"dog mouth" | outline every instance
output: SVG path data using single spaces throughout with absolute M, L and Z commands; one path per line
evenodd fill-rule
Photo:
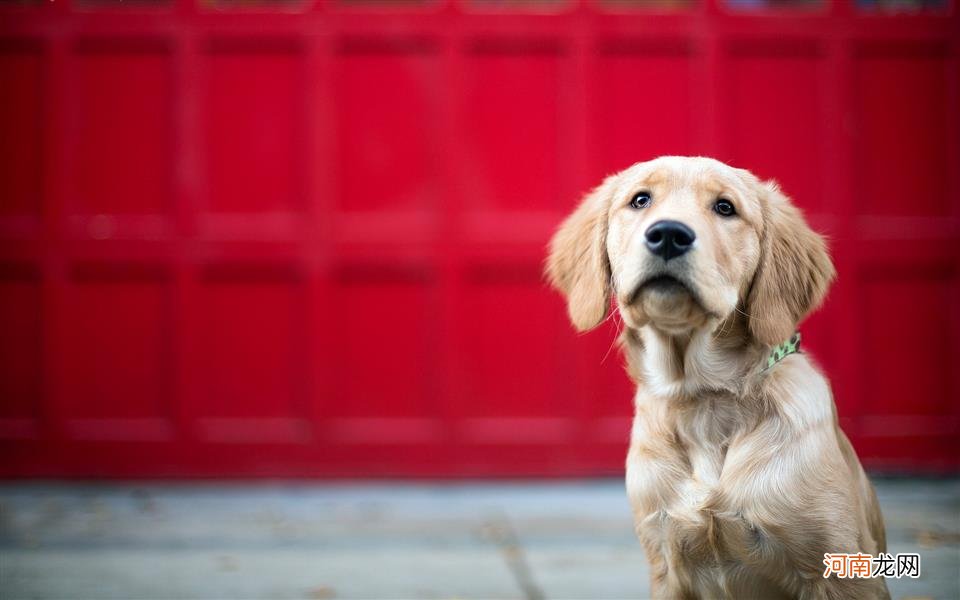
M 629 297 L 628 303 L 632 304 L 638 300 L 643 293 L 647 292 L 651 292 L 667 296 L 682 294 L 686 294 L 699 304 L 699 297 L 684 281 L 672 275 L 666 274 L 659 274 L 644 280 L 638 285 Z

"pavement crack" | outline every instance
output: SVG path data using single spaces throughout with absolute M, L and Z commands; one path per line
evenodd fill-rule
M 522 591 L 526 600 L 545 600 L 545 595 L 535 581 L 521 544 L 515 530 L 506 515 L 498 514 L 488 519 L 483 525 L 483 536 L 496 544 L 513 578 Z

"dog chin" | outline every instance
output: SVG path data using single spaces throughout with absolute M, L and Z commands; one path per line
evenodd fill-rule
M 707 323 L 709 314 L 685 285 L 673 277 L 657 277 L 643 284 L 624 311 L 625 322 L 634 328 L 638 328 L 649 325 L 668 335 L 674 336 L 688 334 Z

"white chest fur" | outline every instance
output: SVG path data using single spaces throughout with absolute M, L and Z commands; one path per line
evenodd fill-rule
M 742 410 L 732 396 L 705 397 L 680 411 L 671 411 L 674 420 L 665 420 L 665 414 L 653 403 L 638 406 L 627 463 L 626 484 L 635 519 L 636 531 L 657 569 L 687 579 L 687 585 L 700 589 L 716 587 L 716 596 L 725 596 L 730 582 L 725 582 L 721 563 L 739 558 L 731 553 L 731 548 L 771 548 L 747 515 L 736 495 L 727 493 L 727 486 L 739 484 L 724 478 L 724 468 L 729 448 L 742 432 L 738 429 L 745 421 Z

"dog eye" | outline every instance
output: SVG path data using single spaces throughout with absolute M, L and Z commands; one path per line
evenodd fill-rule
M 639 209 L 647 207 L 651 202 L 651 195 L 647 192 L 639 192 L 633 196 L 630 202 L 630 207 L 635 209 Z
M 726 217 L 730 217 L 735 215 L 736 211 L 732 203 L 725 199 L 718 199 L 715 203 L 713 209 L 720 215 Z

